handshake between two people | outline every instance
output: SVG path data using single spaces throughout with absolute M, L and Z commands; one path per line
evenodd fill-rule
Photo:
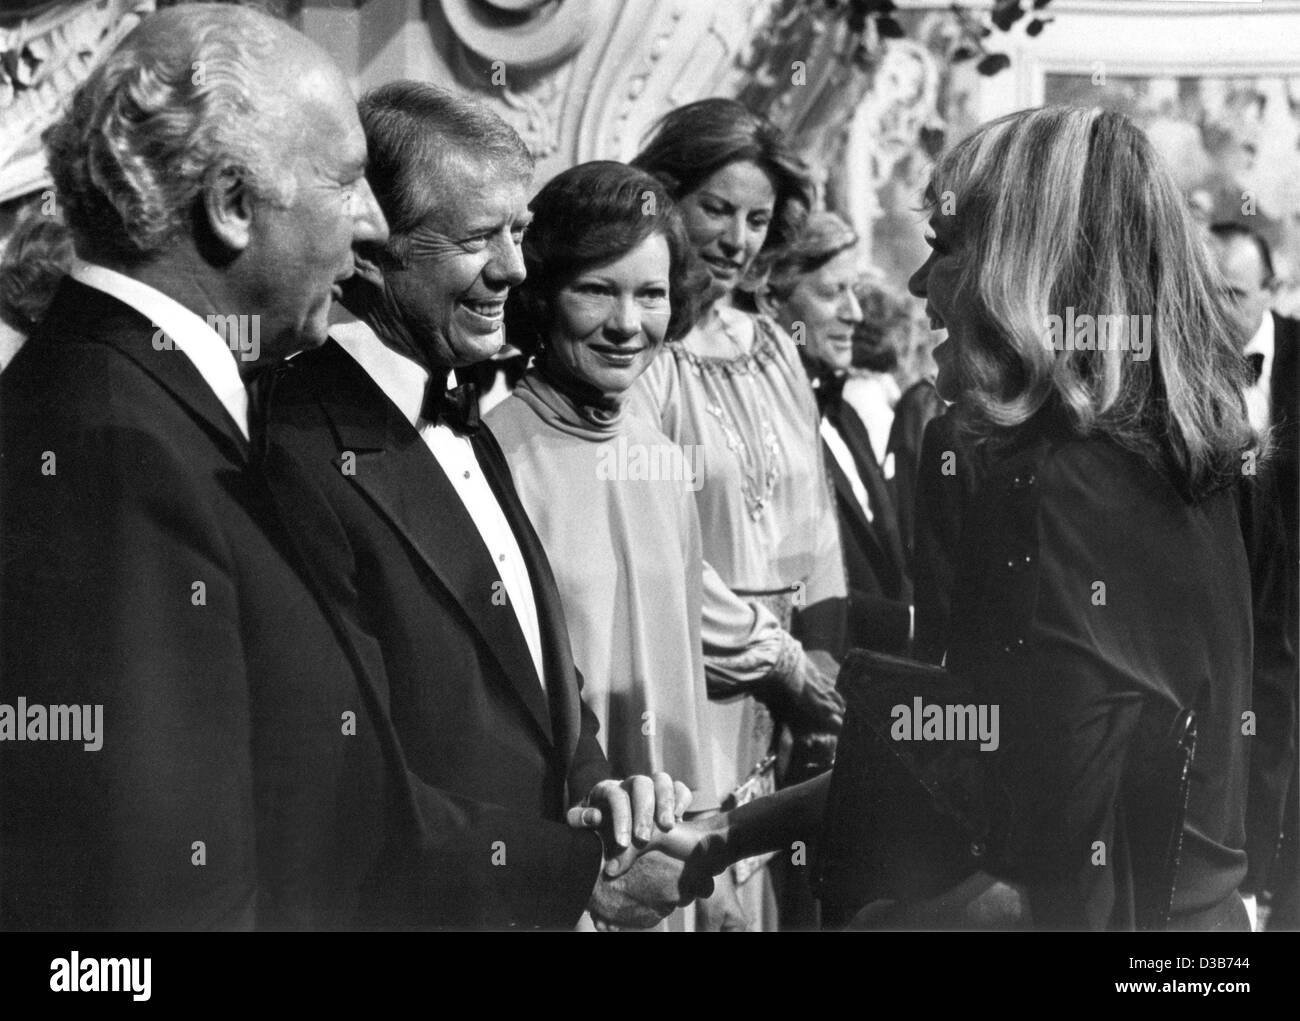
M 621 781 L 609 779 L 596 785 L 582 803 L 570 809 L 567 818 L 572 827 L 598 831 L 605 849 L 602 870 L 587 907 L 598 930 L 640 929 L 651 928 L 677 908 L 699 900 L 703 927 L 742 932 L 747 926 L 728 876 L 714 877 L 725 871 L 727 863 L 704 855 L 701 844 L 709 830 L 708 819 L 722 820 L 722 815 L 701 813 L 687 819 L 692 797 L 689 787 L 661 772 L 652 776 L 638 775 Z
M 714 878 L 731 904 L 712 908 L 724 921 L 731 910 L 739 921 L 703 927 L 725 929 L 747 927 L 725 874 L 729 865 L 742 859 L 791 847 L 796 840 L 811 848 L 820 836 L 831 779 L 829 772 L 727 811 L 684 818 L 690 803 L 690 791 L 664 774 L 598 784 L 586 801 L 568 812 L 570 826 L 600 830 L 606 848 L 605 864 L 588 907 L 600 928 L 648 928 L 679 906 L 709 894 Z M 978 870 L 952 888 L 928 899 L 911 902 L 879 901 L 865 906 L 848 927 L 886 929 L 1023 929 L 1033 926 L 1027 887 Z
M 700 899 L 699 928 L 742 932 L 748 927 L 726 870 L 735 861 L 784 847 L 819 831 L 829 780 L 829 773 L 726 812 L 701 813 L 687 819 L 691 797 L 688 787 L 660 772 L 651 777 L 637 776 L 621 781 L 609 780 L 597 785 L 583 802 L 568 811 L 569 825 L 598 831 L 604 844 L 605 861 L 588 907 L 598 929 L 650 928 L 678 907 Z

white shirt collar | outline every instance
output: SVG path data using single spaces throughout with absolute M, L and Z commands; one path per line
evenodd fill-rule
M 159 290 L 136 279 L 99 265 L 77 260 L 69 275 L 82 284 L 112 296 L 150 320 L 192 363 L 239 428 L 244 437 L 248 438 L 248 395 L 233 353 L 215 329 L 192 311 Z
M 426 388 L 430 374 L 426 368 L 415 360 L 385 344 L 368 324 L 359 320 L 333 324 L 330 328 L 330 336 L 355 359 L 413 426 L 418 428 Z M 449 390 L 457 385 L 454 371 L 448 374 L 446 386 Z

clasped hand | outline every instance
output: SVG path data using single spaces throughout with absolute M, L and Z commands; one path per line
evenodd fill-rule
M 602 927 L 649 928 L 680 906 L 712 893 L 712 873 L 678 859 L 687 857 L 692 837 L 684 832 L 675 841 L 667 842 L 691 804 L 691 790 L 660 771 L 652 777 L 637 775 L 622 781 L 606 780 L 595 786 L 583 803 L 570 809 L 567 820 L 571 826 L 598 830 L 604 845 L 604 863 L 588 907 L 593 918 Z M 672 858 L 665 850 L 677 852 Z

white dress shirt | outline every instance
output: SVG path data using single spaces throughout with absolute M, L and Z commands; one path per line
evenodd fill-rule
M 476 527 L 483 544 L 492 559 L 523 634 L 541 684 L 546 687 L 539 622 L 531 579 L 515 536 L 475 456 L 470 439 L 444 424 L 430 424 L 420 414 L 429 372 L 417 362 L 385 345 L 365 323 L 356 321 L 331 325 L 330 334 L 362 367 L 414 427 L 444 471 Z M 446 381 L 449 388 L 456 386 L 454 372 Z
M 883 465 L 887 457 L 888 441 L 894 417 L 894 409 L 901 397 L 901 391 L 897 382 L 891 374 L 856 370 L 844 381 L 842 397 L 853 409 L 866 427 L 876 462 Z M 891 477 L 892 473 L 886 473 L 886 478 Z
M 1262 431 L 1270 425 L 1271 389 L 1270 380 L 1275 348 L 1275 325 L 1272 313 L 1266 310 L 1258 330 L 1243 350 L 1243 355 L 1259 354 L 1263 356 L 1262 370 L 1259 380 L 1252 386 L 1248 387 L 1245 393 L 1249 417 L 1252 425 L 1258 431 Z
M 869 495 L 847 443 L 827 418 L 823 416 L 820 421 L 819 431 L 826 444 L 829 451 L 848 479 L 852 490 L 869 523 L 874 523 L 874 515 L 870 505 Z M 909 604 L 909 642 L 914 639 L 915 608 Z
M 114 297 L 149 319 L 158 331 L 171 341 L 171 345 L 190 360 L 244 435 L 248 439 L 248 394 L 238 369 L 235 355 L 222 338 L 205 320 L 162 292 L 138 280 L 96 264 L 77 261 L 69 274 L 76 281 Z

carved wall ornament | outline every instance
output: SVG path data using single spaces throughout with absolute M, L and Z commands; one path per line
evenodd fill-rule
M 587 41 L 592 29 L 599 19 L 595 17 L 592 0 L 442 0 L 442 9 L 448 23 L 460 42 L 487 61 L 502 61 L 509 67 L 531 71 L 553 67 L 571 58 Z
M 86 78 L 106 53 L 148 13 L 154 9 L 154 0 L 84 0 L 74 3 L 57 3 L 25 13 L 24 17 L 0 16 L 0 203 L 49 186 L 49 177 L 40 140 L 42 132 L 61 114 L 76 87 Z

